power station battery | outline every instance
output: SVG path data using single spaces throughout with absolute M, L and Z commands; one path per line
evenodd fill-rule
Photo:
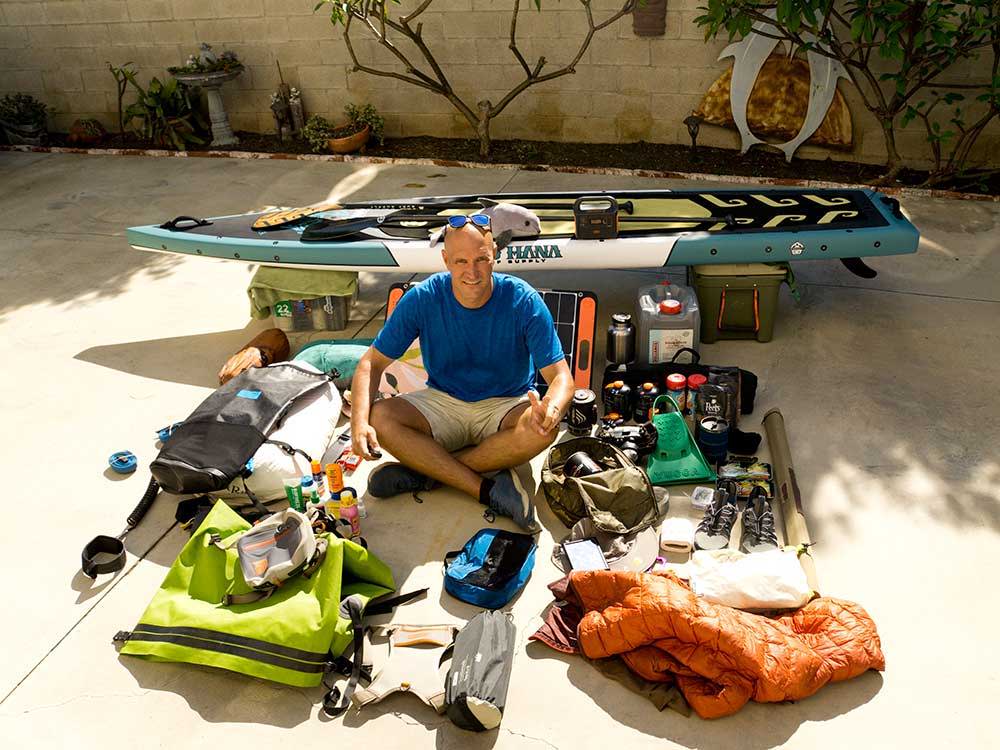
M 576 200 L 574 204 L 575 236 L 579 239 L 612 239 L 618 237 L 618 205 L 616 199 L 610 196 L 585 196 Z

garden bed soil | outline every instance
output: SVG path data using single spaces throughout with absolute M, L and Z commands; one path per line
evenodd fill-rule
M 455 161 L 502 164 L 521 164 L 527 169 L 540 165 L 563 167 L 633 169 L 663 172 L 712 174 L 795 180 L 805 179 L 852 184 L 873 184 L 884 172 L 883 166 L 845 161 L 794 159 L 790 165 L 781 153 L 756 148 L 744 155 L 729 149 L 699 147 L 696 152 L 683 145 L 647 143 L 572 143 L 548 141 L 493 140 L 491 157 L 484 159 L 479 157 L 479 140 L 417 136 L 404 138 L 386 138 L 382 146 L 371 140 L 363 153 L 377 157 L 431 159 L 443 164 Z M 239 145 L 213 148 L 206 146 L 191 146 L 191 152 L 204 150 L 302 154 L 313 153 L 307 141 L 290 138 L 283 142 L 275 135 L 238 131 Z M 1000 195 L 1000 175 L 994 174 L 988 180 L 962 185 L 941 185 L 937 187 L 978 194 Z M 147 149 L 150 145 L 132 134 L 108 136 L 97 148 Z M 905 168 L 894 182 L 896 186 L 919 186 L 927 179 L 927 172 Z M 50 133 L 49 146 L 69 146 L 66 134 Z

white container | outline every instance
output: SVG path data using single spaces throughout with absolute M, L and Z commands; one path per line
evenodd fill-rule
M 636 362 L 642 364 L 655 364 L 669 362 L 679 349 L 687 347 L 697 351 L 700 343 L 700 317 L 697 297 L 693 289 L 682 285 L 666 282 L 659 284 L 640 288 L 637 293 L 635 323 L 637 331 L 636 342 Z M 679 305 L 679 311 L 672 313 Z

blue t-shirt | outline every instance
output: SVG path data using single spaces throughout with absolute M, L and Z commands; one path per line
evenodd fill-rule
M 486 304 L 476 309 L 464 308 L 455 297 L 449 273 L 438 273 L 411 288 L 401 299 L 374 341 L 374 348 L 392 360 L 401 357 L 415 339 L 419 338 L 423 362 L 428 375 L 428 385 L 469 403 L 488 398 L 523 395 L 533 386 L 535 370 L 549 366 L 565 356 L 555 330 L 551 314 L 536 290 L 519 278 L 497 273 L 493 274 L 493 292 Z

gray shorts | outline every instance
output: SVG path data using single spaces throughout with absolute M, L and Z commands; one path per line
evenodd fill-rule
M 427 388 L 398 396 L 417 408 L 430 425 L 433 438 L 450 453 L 468 445 L 479 444 L 487 437 L 499 431 L 502 420 L 517 406 L 528 401 L 528 396 L 496 397 L 474 402 L 466 402 L 438 390 Z

